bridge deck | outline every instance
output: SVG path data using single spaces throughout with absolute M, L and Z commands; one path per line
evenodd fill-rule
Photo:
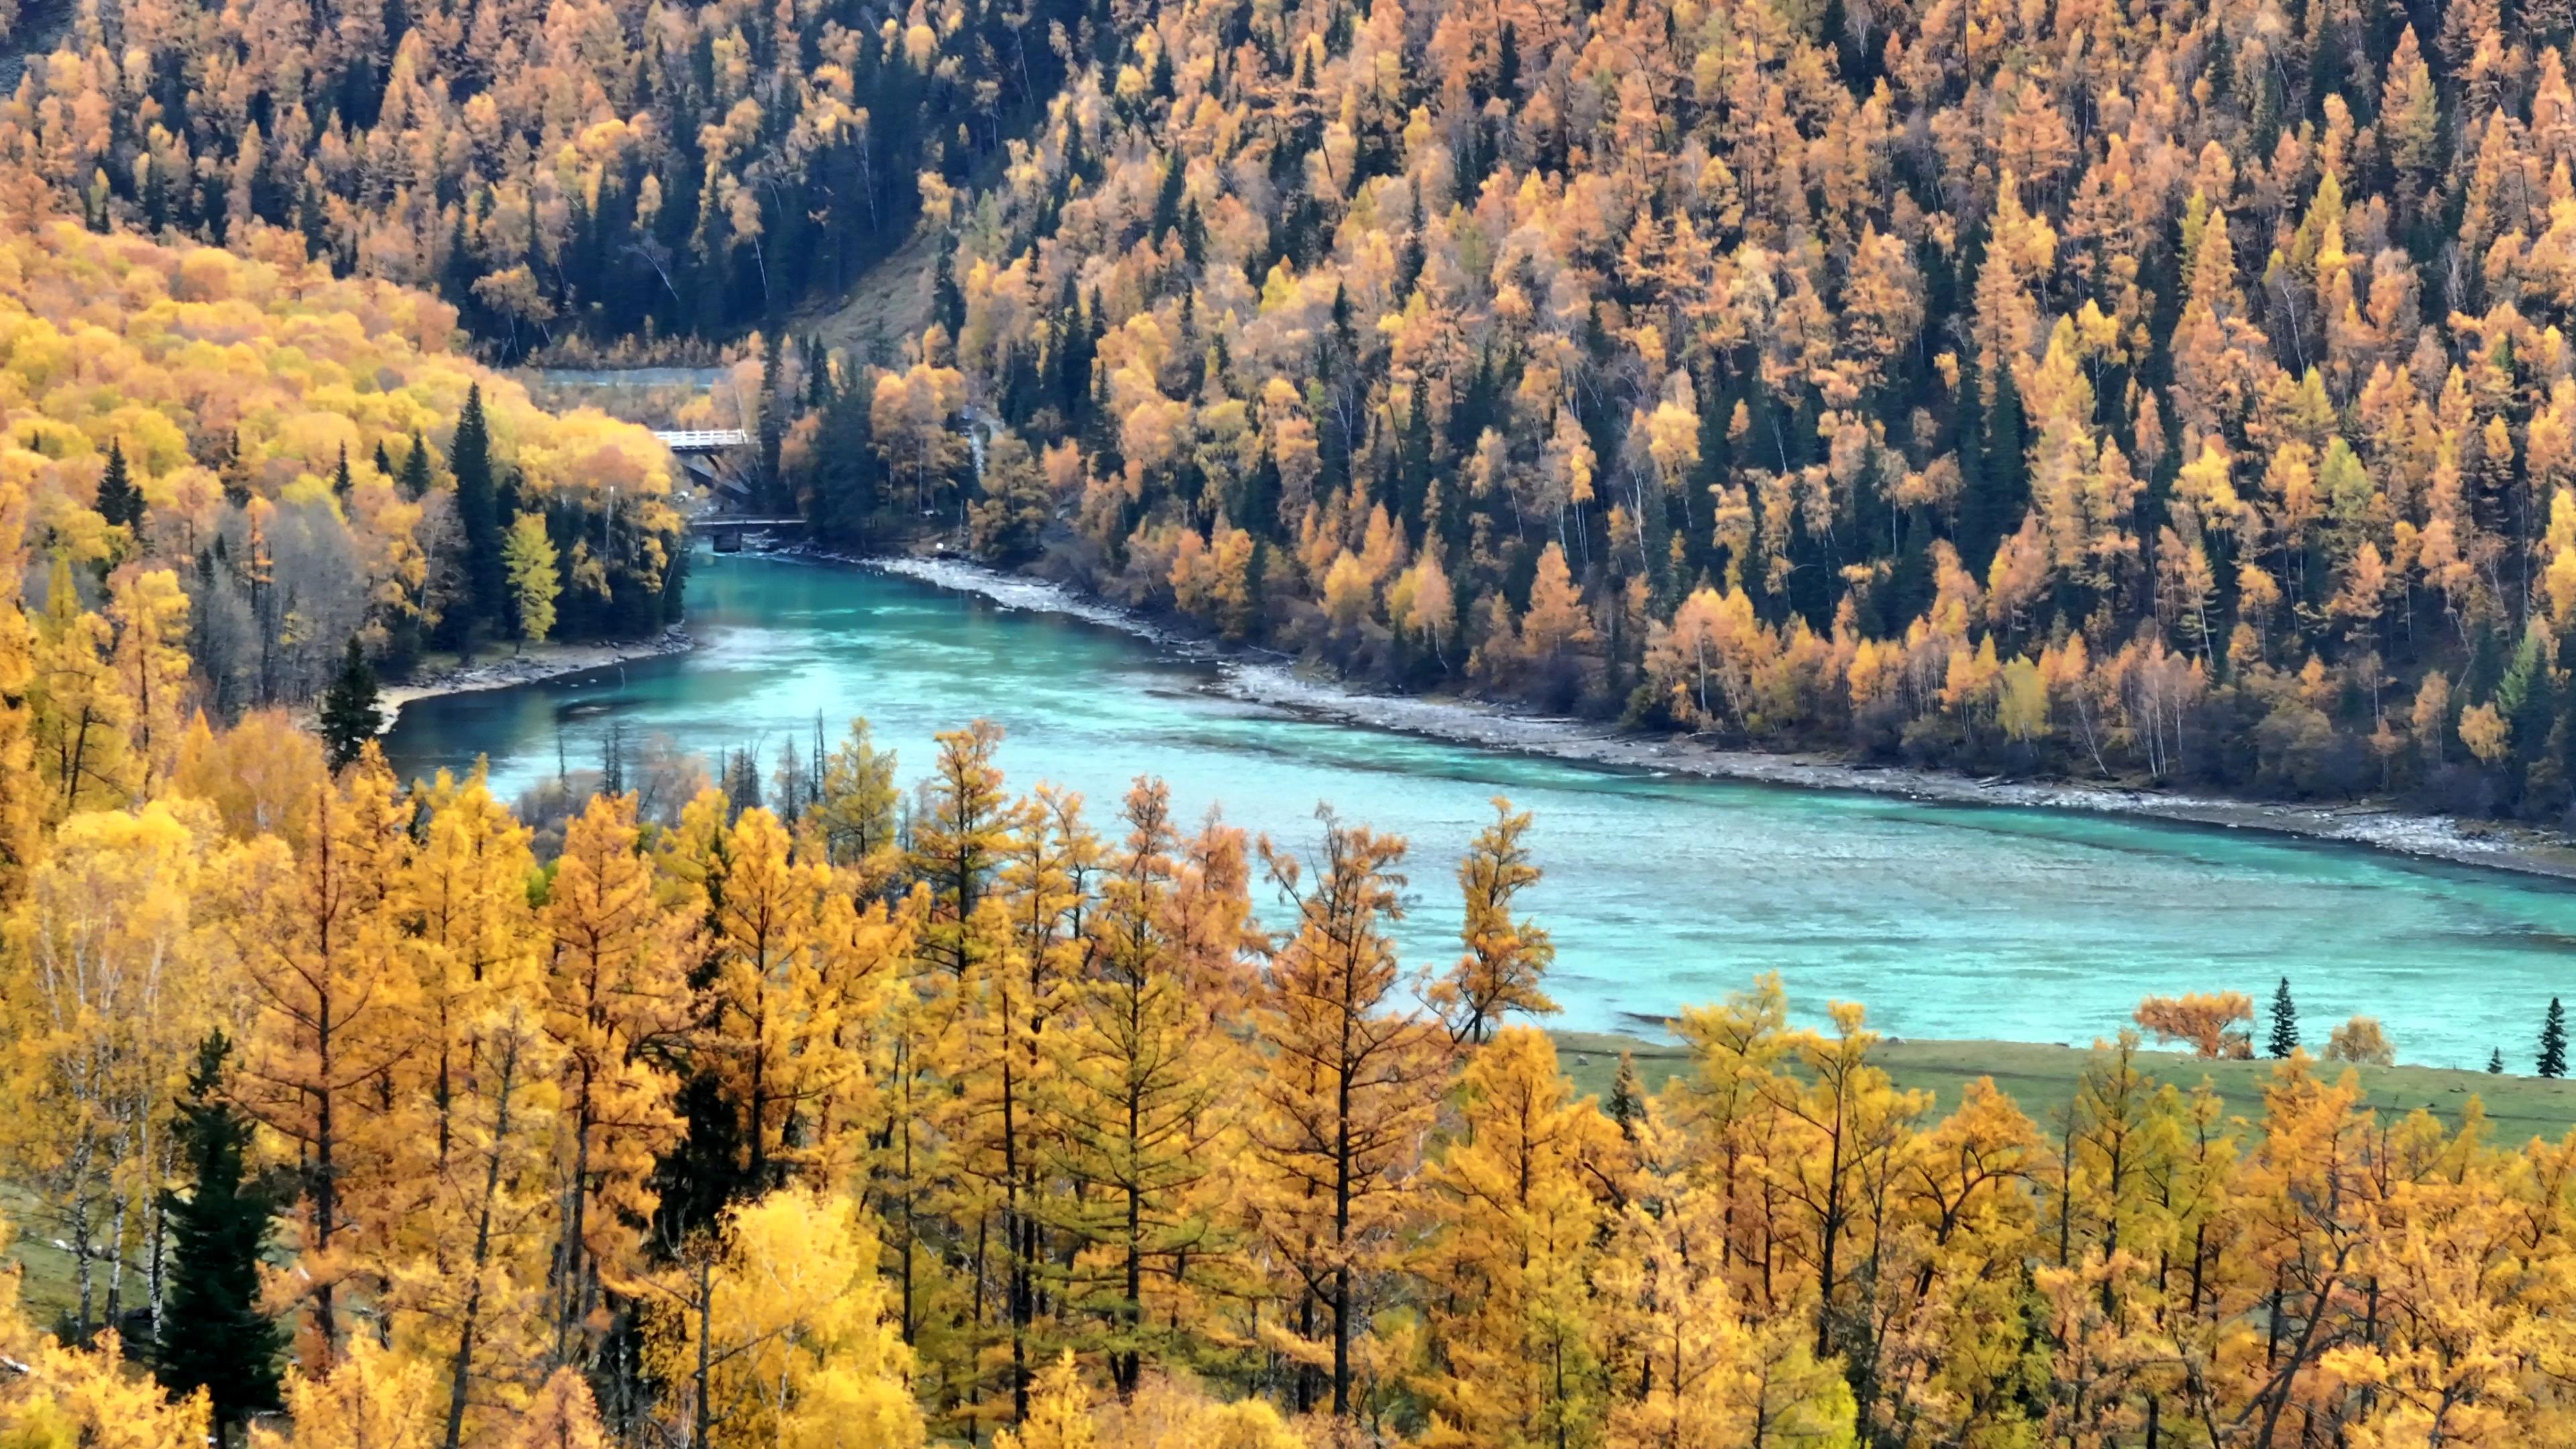
M 656 430 L 654 436 L 675 452 L 696 451 L 711 451 L 750 445 L 752 435 L 740 428 L 719 430 Z

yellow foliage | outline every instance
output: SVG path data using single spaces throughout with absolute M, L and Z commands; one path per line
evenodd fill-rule
M 2251 1056 L 2251 1028 L 2255 1013 L 2251 998 L 2240 991 L 2167 997 L 2150 996 L 2141 1002 L 2134 1014 L 2138 1026 L 2157 1035 L 2160 1040 L 2186 1042 L 2202 1057 L 2243 1059 Z
M 345 1354 L 322 1375 L 290 1369 L 284 1388 L 286 1426 L 259 1421 L 251 1429 L 252 1449 L 338 1449 L 348 1445 L 369 1449 L 431 1449 L 441 1442 L 444 1401 L 430 1363 L 378 1345 L 369 1334 L 353 1337 Z
M 718 1425 L 712 1444 L 810 1449 L 861 1443 L 901 1449 L 924 1442 L 924 1425 L 910 1386 L 913 1355 L 888 1317 L 889 1293 L 878 1271 L 882 1248 L 872 1216 L 847 1196 L 792 1186 L 729 1212 L 721 1246 L 701 1274 L 684 1265 L 673 1273 L 679 1309 L 661 1318 L 650 1351 L 658 1373 L 689 1418 Z
M 2324 1057 L 2328 1061 L 2384 1066 L 2394 1064 L 2395 1049 L 2376 1018 L 2356 1016 L 2333 1029 Z
M 109 1331 L 90 1352 L 67 1348 L 48 1340 L 37 1349 L 21 1375 L 14 1364 L 9 1370 L 19 1381 L 0 1390 L 0 1445 L 10 1449 L 197 1449 L 209 1441 L 206 1401 L 202 1391 L 174 1404 L 150 1380 L 124 1360 L 117 1335 Z
M 2509 747 L 2510 725 L 2491 702 L 2471 706 L 2462 711 L 2458 725 L 2459 738 L 2481 762 L 2492 764 L 2504 759 Z

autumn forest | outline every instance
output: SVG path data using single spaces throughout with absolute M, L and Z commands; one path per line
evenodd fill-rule
M 378 745 L 377 679 L 566 641 L 649 641 L 683 618 L 692 501 L 678 461 L 643 425 L 550 395 L 527 368 L 687 363 L 728 379 L 687 421 L 744 430 L 739 503 L 842 551 L 954 550 L 1351 681 L 1758 747 L 1989 773 L 2405 806 L 2560 827 L 2576 814 L 2576 13 L 2564 0 L 1728 0 L 712 0 L 0 0 L 0 245 L 0 1200 L 22 1252 L 0 1283 L 0 1449 L 660 1449 L 1516 1446 L 1556 1449 L 2379 1449 L 2576 1444 L 2576 1138 L 2513 1140 L 2470 1095 L 2436 1112 L 2373 1109 L 2354 1069 L 2392 1051 L 2366 1017 L 2312 1055 L 2288 1035 L 2257 1102 L 2235 1103 L 2125 1032 L 2092 1048 L 2063 1107 L 1900 1084 L 1859 1004 L 1793 1001 L 1775 975 L 1671 1020 L 1680 1066 L 1578 1092 L 1553 1037 L 1532 817 L 1501 798 L 1472 840 L 1409 843 L 1362 820 L 1183 818 L 1158 780 L 1085 801 L 979 720 L 900 762 L 857 719 L 763 774 L 656 743 L 519 801 L 476 772 L 400 779 Z M 2138 1025 L 2214 1058 L 2251 1052 L 2239 998 L 2148 1001 Z M 1460 903 L 1454 958 L 1400 953 L 1393 928 L 1431 890 Z M 2543 1074 L 2565 1071 L 2564 1017 L 2552 1002 Z
M 86 8 L 8 104 L 6 148 L 65 215 L 94 229 L 209 241 L 434 293 L 493 359 L 745 347 L 764 489 L 841 541 L 884 547 L 936 520 L 981 554 L 1382 682 L 1460 690 L 1758 744 L 1820 745 L 1916 762 L 2332 797 L 2374 792 L 2555 823 L 2576 799 L 2561 637 L 2576 616 L 2576 478 L 2561 331 L 2571 102 L 2556 11 L 2329 3 L 2164 9 L 1813 5 L 944 7 L 280 4 Z M 880 264 L 924 273 L 919 324 L 894 351 L 834 349 L 809 324 Z

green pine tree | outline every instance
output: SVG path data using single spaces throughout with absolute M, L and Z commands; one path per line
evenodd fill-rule
M 2504 1071 L 2504 1061 L 2500 1048 L 2492 1049 L 2489 1062 L 2486 1069 L 2490 1075 L 2501 1075 Z
M 499 494 L 490 443 L 490 435 L 478 384 L 472 385 L 458 419 L 449 450 L 449 467 L 456 480 L 458 521 L 462 532 L 469 624 L 489 630 L 505 626 L 508 597 Z
M 412 501 L 417 501 L 426 495 L 432 484 L 429 455 L 419 434 L 415 432 L 411 438 L 411 448 L 400 475 L 400 487 L 404 497 Z
M 871 545 L 871 527 L 882 509 L 882 462 L 872 446 L 872 423 L 868 390 L 862 386 L 839 393 L 824 411 L 816 443 L 810 518 L 817 533 L 831 542 Z
M 188 1162 L 193 1189 L 185 1199 L 172 1192 L 163 1197 L 175 1257 L 161 1322 L 157 1374 L 173 1394 L 206 1388 L 218 1444 L 257 1411 L 277 1408 L 283 1333 L 259 1308 L 259 1270 L 275 1204 L 259 1185 L 245 1181 L 245 1155 L 253 1136 L 253 1123 L 225 1098 L 223 1084 L 230 1045 L 219 1031 L 203 1042 L 176 1125 L 177 1139 Z
M 242 457 L 238 429 L 228 433 L 218 465 L 223 495 L 228 505 L 237 508 L 247 508 L 252 496 L 247 460 Z
M 934 320 L 947 329 L 952 339 L 962 331 L 966 320 L 965 299 L 955 280 L 952 247 L 943 243 L 937 252 L 932 292 Z
M 1157 247 L 1179 221 L 1185 185 L 1185 167 L 1181 158 L 1175 154 L 1166 164 L 1152 214 L 1150 235 L 1151 243 Z
M 98 485 L 96 497 L 96 511 L 109 525 L 138 528 L 142 520 L 145 506 L 140 490 L 134 483 L 119 441 L 112 441 L 106 468 Z
M 1644 1094 L 1634 1066 L 1633 1053 L 1623 1049 L 1606 1111 L 1626 1139 L 1634 1141 L 1637 1123 L 1644 1115 Z
M 2540 1035 L 2536 1074 L 2545 1079 L 2556 1079 L 2565 1076 L 2567 1039 L 2564 1011 L 2560 999 L 2552 996 Z
M 353 489 L 354 482 L 348 458 L 348 452 L 345 442 L 339 448 L 332 484 L 334 495 L 344 501 L 348 499 Z
M 2286 977 L 2279 980 L 2271 1006 L 2271 1028 L 2267 1046 L 2269 1056 L 2278 1059 L 2286 1059 L 2300 1047 L 2296 1010 Z
M 343 666 L 323 697 L 319 713 L 319 727 L 332 768 L 338 769 L 357 757 L 368 741 L 378 736 L 384 725 L 376 676 L 358 639 L 354 635 L 348 640 Z
M 757 419 L 757 439 L 759 455 L 759 506 L 770 512 L 782 512 L 791 506 L 784 483 L 781 462 L 784 434 L 787 425 L 783 351 L 774 332 L 762 335 L 763 368 Z

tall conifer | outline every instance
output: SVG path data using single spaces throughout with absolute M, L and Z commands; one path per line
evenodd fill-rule
M 367 741 L 376 737 L 384 727 L 377 680 L 356 635 L 347 641 L 342 668 L 325 694 L 320 706 L 318 724 L 330 763 L 335 770 L 354 760 Z
M 144 499 L 132 480 L 130 468 L 121 447 L 121 442 L 112 442 L 106 468 L 97 489 L 96 510 L 104 521 L 111 525 L 133 528 L 140 526 L 144 511 Z
M 507 615 L 508 589 L 503 553 L 503 531 L 487 421 L 478 383 L 471 386 L 450 446 L 449 465 L 456 480 L 458 520 L 463 534 L 470 623 L 485 628 L 498 628 Z
M 2291 1056 L 2300 1046 L 2296 1010 L 2286 977 L 2281 977 L 2271 1004 L 2271 1028 L 2267 1045 L 2268 1055 L 2279 1060 Z
M 208 1392 L 217 1439 L 257 1411 L 277 1407 L 283 1337 L 278 1325 L 260 1311 L 259 1267 L 275 1207 L 268 1193 L 245 1177 L 245 1158 L 254 1126 L 224 1095 L 231 1043 L 218 1031 L 203 1041 L 175 1130 L 193 1185 L 188 1195 L 164 1194 L 175 1259 L 160 1332 L 158 1377 L 176 1395 L 202 1387 Z

